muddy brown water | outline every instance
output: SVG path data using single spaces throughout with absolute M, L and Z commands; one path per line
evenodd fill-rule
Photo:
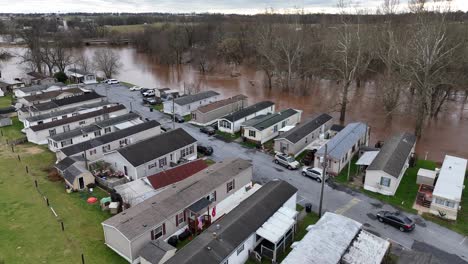
M 339 114 L 337 105 L 337 101 L 340 95 L 336 82 L 324 80 L 316 80 L 309 83 L 308 88 L 293 92 L 286 92 L 279 89 L 269 89 L 264 86 L 263 74 L 251 68 L 245 67 L 239 67 L 234 70 L 225 66 L 216 67 L 216 73 L 202 75 L 194 68 L 190 66 L 171 67 L 157 64 L 146 55 L 138 52 L 130 47 L 112 48 L 119 53 L 123 66 L 120 72 L 114 77 L 120 80 L 146 87 L 168 87 L 181 90 L 193 89 L 198 90 L 214 90 L 227 97 L 241 93 L 248 96 L 249 104 L 263 100 L 270 100 L 276 103 L 277 109 L 292 108 L 303 110 L 303 119 L 322 111 L 329 113 L 337 119 Z M 462 93 L 450 99 L 443 108 L 438 118 L 429 122 L 424 129 L 422 138 L 418 140 L 417 151 L 419 157 L 442 161 L 445 154 L 449 154 L 468 158 L 468 106 L 461 107 Z M 346 122 L 360 121 L 368 123 L 371 128 L 371 145 L 378 140 L 384 140 L 396 132 L 406 131 L 413 132 L 415 120 L 411 110 L 403 105 L 396 111 L 390 120 L 383 111 L 379 98 L 379 86 L 370 80 L 358 88 L 353 87 L 349 98 L 350 102 Z M 2 76 L 6 81 L 25 74 L 26 66 L 18 63 L 20 59 L 16 57 L 1 63 Z M 105 47 L 89 47 L 73 51 L 91 57 L 94 51 Z M 24 52 L 24 48 L 14 47 L 5 48 L 12 53 L 17 54 Z M 233 72 L 240 73 L 240 76 L 230 74 Z

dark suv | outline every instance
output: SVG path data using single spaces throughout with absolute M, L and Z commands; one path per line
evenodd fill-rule
M 397 228 L 401 231 L 403 232 L 408 231 L 412 231 L 415 227 L 415 222 L 406 216 L 398 212 L 381 211 L 377 213 L 377 218 L 380 222 L 389 224 Z

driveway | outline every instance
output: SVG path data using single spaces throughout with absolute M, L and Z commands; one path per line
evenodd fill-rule
M 341 214 L 362 223 L 365 229 L 383 238 L 388 238 L 405 248 L 432 253 L 446 263 L 454 263 L 455 260 L 468 261 L 468 238 L 434 223 L 427 221 L 416 215 L 407 215 L 416 220 L 417 226 L 413 232 L 404 233 L 395 228 L 388 226 L 377 221 L 375 215 L 379 210 L 397 210 L 391 206 L 344 187 L 343 186 L 325 185 L 324 198 L 324 210 Z M 298 188 L 298 204 L 312 203 L 314 211 L 318 211 L 320 184 L 308 178 L 303 177 L 299 171 L 290 171 L 272 162 L 272 157 L 264 153 L 252 149 L 248 149 L 236 143 L 228 143 L 200 133 L 198 128 L 189 124 L 175 124 L 175 127 L 182 127 L 201 143 L 210 145 L 214 148 L 213 160 L 220 161 L 230 157 L 239 157 L 252 160 L 254 165 L 254 180 L 261 183 L 276 179 L 284 180 Z M 132 92 L 120 85 L 109 86 L 105 85 L 98 85 L 94 90 L 103 95 L 108 95 L 109 101 L 121 103 L 146 118 L 158 121 L 162 124 L 171 123 L 171 118 L 157 111 L 150 112 L 148 107 L 142 105 L 142 98 L 139 92 Z M 428 250 L 434 247 L 438 250 Z

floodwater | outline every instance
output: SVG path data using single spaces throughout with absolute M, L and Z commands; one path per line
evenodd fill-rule
M 263 85 L 263 74 L 253 69 L 245 67 L 239 67 L 234 71 L 240 75 L 231 75 L 232 69 L 227 66 L 216 66 L 216 73 L 203 75 L 198 72 L 196 68 L 189 66 L 171 67 L 157 64 L 144 54 L 139 53 L 131 47 L 112 48 L 119 53 L 123 67 L 114 78 L 127 82 L 146 87 L 168 87 L 181 90 L 214 90 L 227 97 L 241 93 L 248 96 L 250 104 L 263 100 L 270 100 L 276 103 L 277 109 L 292 108 L 303 110 L 303 119 L 322 111 L 326 112 L 337 118 L 339 116 L 337 103 L 340 94 L 339 90 L 334 82 L 323 80 L 317 80 L 310 83 L 305 91 L 293 92 L 285 92 L 279 89 L 270 90 Z M 437 120 L 430 121 L 424 129 L 422 138 L 418 140 L 417 151 L 419 157 L 442 161 L 445 154 L 455 155 L 468 158 L 468 105 L 462 107 L 461 103 L 463 95 L 459 95 L 450 98 L 442 110 Z M 368 123 L 371 128 L 371 144 L 379 140 L 384 140 L 395 133 L 404 131 L 413 132 L 415 119 L 411 112 L 405 106 L 401 106 L 391 119 L 386 116 L 378 98 L 379 89 L 374 82 L 366 82 L 359 88 L 353 88 L 349 97 L 350 101 L 346 119 L 346 123 L 360 121 Z M 1 64 L 0 69 L 5 80 L 11 80 L 23 74 L 26 68 L 17 56 Z M 87 47 L 73 52 L 82 53 L 91 58 L 95 50 L 107 47 Z M 15 54 L 24 52 L 24 48 L 5 48 Z

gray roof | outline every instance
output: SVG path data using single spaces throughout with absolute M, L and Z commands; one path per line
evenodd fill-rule
M 88 72 L 87 72 L 81 69 L 75 68 L 70 68 L 72 69 L 68 69 L 67 71 L 82 75 L 86 75 L 93 74 Z
M 397 178 L 399 177 L 408 157 L 411 153 L 412 149 L 416 142 L 416 136 L 406 132 L 404 133 L 400 133 L 394 136 L 384 144 L 380 151 L 372 162 L 366 170 L 381 170 Z
M 281 134 L 277 139 L 285 139 L 291 142 L 292 143 L 296 143 L 319 128 L 327 122 L 333 118 L 329 115 L 324 113 L 316 116 L 306 121 L 285 133 Z
M 51 140 L 57 141 L 61 141 L 79 136 L 83 134 L 83 132 L 87 133 L 91 133 L 100 130 L 104 128 L 122 123 L 128 121 L 140 118 L 139 114 L 133 113 L 129 113 L 123 115 L 107 119 L 100 121 L 88 126 L 82 127 L 63 133 L 58 134 L 50 137 Z
M 22 91 L 25 93 L 36 92 L 45 90 L 49 88 L 49 87 L 56 86 L 62 87 L 66 85 L 65 84 L 60 82 L 56 83 L 50 84 L 44 84 L 34 85 L 26 87 L 18 88 L 18 90 Z
M 254 233 L 274 214 L 281 208 L 286 201 L 294 195 L 297 191 L 295 187 L 284 181 L 270 181 L 241 203 L 234 209 L 223 217 L 217 222 L 211 226 L 187 245 L 181 249 L 171 258 L 166 263 L 170 264 L 197 263 L 220 263 L 230 255 L 234 251 L 250 236 Z M 216 232 L 218 239 L 212 237 L 213 232 Z M 210 250 L 206 250 L 209 246 Z
M 160 260 L 165 256 L 167 252 L 172 250 L 176 250 L 177 249 L 163 241 L 159 240 L 155 240 L 150 242 L 143 247 L 140 251 L 139 255 L 152 264 L 159 264 Z
M 186 105 L 195 102 L 205 99 L 215 96 L 219 95 L 219 93 L 209 90 L 211 91 L 206 91 L 195 94 L 184 96 L 177 98 L 174 101 L 175 104 L 182 105 Z
M 31 102 L 39 101 L 43 100 L 54 99 L 58 96 L 64 93 L 79 94 L 85 93 L 82 90 L 78 88 L 71 88 L 69 89 L 63 90 L 59 90 L 46 92 L 39 94 L 32 95 L 23 97 L 24 100 Z
M 270 101 L 263 101 L 247 107 L 243 109 L 228 115 L 224 116 L 223 119 L 230 120 L 228 121 L 234 122 L 255 113 L 265 109 L 274 105 L 274 103 Z
M 105 98 L 102 96 L 93 91 L 93 92 L 86 93 L 79 95 L 72 96 L 60 99 L 34 105 L 30 107 L 30 111 L 42 111 L 49 110 L 63 106 L 71 104 L 79 103 L 101 98 Z
M 66 157 L 66 158 L 58 162 L 55 166 L 58 170 L 63 172 L 64 171 L 76 162 L 76 160 L 75 160 L 70 157 Z
M 63 152 L 67 156 L 71 156 L 96 147 L 115 141 L 146 130 L 151 129 L 161 125 L 156 121 L 152 120 L 147 122 L 140 124 L 124 129 L 103 135 L 103 136 L 92 139 L 88 141 L 83 142 L 64 148 L 59 151 Z
M 174 151 L 180 149 L 189 145 L 196 142 L 196 139 L 194 138 L 184 130 L 182 128 L 178 128 L 178 129 L 167 132 L 147 139 L 120 149 L 118 151 L 121 155 L 135 167 L 142 165 L 146 162 L 150 161 Z
M 328 157 L 338 160 L 342 158 L 358 141 L 365 134 L 367 130 L 367 125 L 358 121 L 357 123 L 350 123 L 330 140 L 328 142 L 326 145 L 328 146 Z M 325 145 L 317 151 L 316 155 L 322 156 L 324 155 Z
M 251 122 L 253 119 L 248 121 L 243 124 L 244 127 L 252 127 L 256 129 L 257 130 L 261 131 L 281 122 L 286 119 L 300 112 L 297 111 L 297 110 L 289 108 L 281 111 L 277 113 L 271 114 L 266 115 L 265 117 L 260 119 L 256 119 L 255 121 Z
M 116 106 L 107 107 L 94 111 L 81 114 L 66 118 L 62 118 L 54 121 L 44 123 L 33 126 L 29 128 L 34 131 L 39 131 L 68 124 L 95 117 L 107 114 L 110 114 L 114 112 L 126 109 L 127 108 L 123 105 L 114 105 Z
M 108 105 L 115 105 L 115 104 L 103 101 L 99 102 L 88 104 L 83 105 L 76 107 L 66 109 L 58 111 L 54 111 L 49 113 L 27 117 L 26 120 L 30 122 L 33 122 L 42 120 L 50 118 L 64 115 L 77 112 L 77 111 L 94 108 L 103 106 Z
M 172 219 L 173 215 L 185 209 L 202 197 L 204 197 L 215 189 L 236 177 L 245 171 L 252 169 L 252 162 L 247 160 L 237 158 L 235 159 L 229 159 L 215 164 L 195 174 L 188 178 L 173 184 L 173 188 L 169 188 L 135 206 L 128 209 L 121 213 L 106 220 L 101 224 L 113 227 L 122 233 L 128 240 L 132 240 L 137 237 L 151 230 L 156 226 L 166 221 L 170 218 Z
M 330 128 L 331 131 L 339 132 L 345 128 L 345 126 L 337 124 L 333 124 Z
M 69 183 L 73 184 L 73 183 L 78 176 L 85 172 L 84 168 L 81 167 L 74 164 L 73 164 L 64 171 L 63 176 Z

